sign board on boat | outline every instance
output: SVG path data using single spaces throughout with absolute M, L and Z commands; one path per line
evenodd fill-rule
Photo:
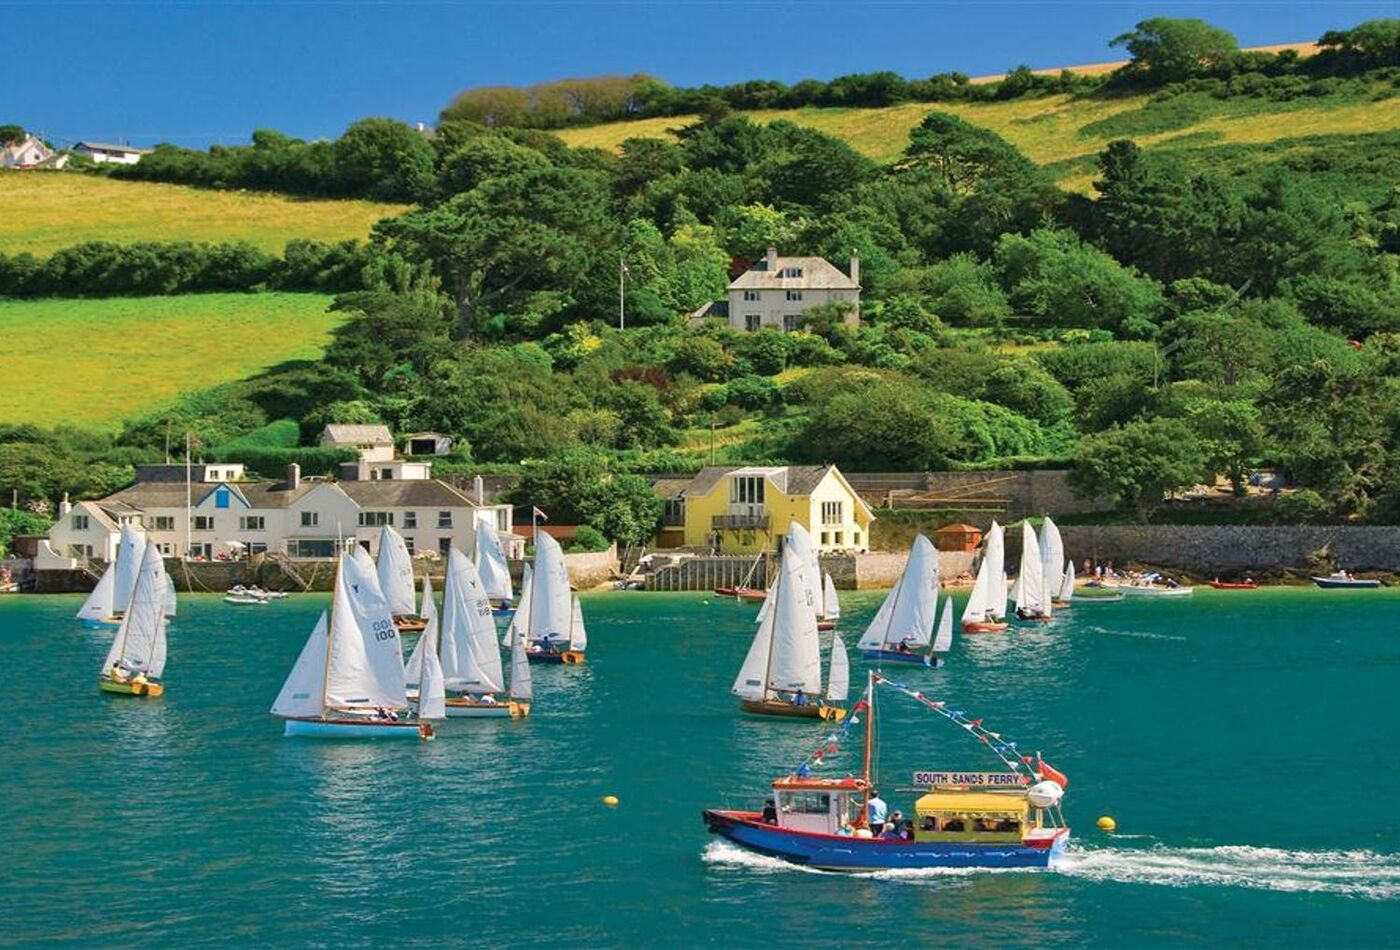
M 943 786 L 961 786 L 981 788 L 1022 788 L 1026 782 L 1022 776 L 1014 773 L 998 772 L 928 771 L 915 771 L 913 775 L 913 785 L 922 787 Z

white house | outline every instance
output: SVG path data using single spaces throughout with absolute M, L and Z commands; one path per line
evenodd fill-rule
M 39 168 L 60 169 L 66 164 L 68 156 L 55 151 L 34 135 L 26 135 L 25 140 L 18 142 L 4 143 L 0 150 L 0 167 L 15 169 L 35 169 Z
M 364 462 L 389 462 L 394 460 L 395 442 L 388 427 L 381 424 L 372 425 L 360 424 L 327 424 L 323 430 L 319 442 L 322 448 L 346 449 L 357 451 Z
M 129 165 L 137 164 L 150 150 L 135 148 L 124 145 L 84 141 L 80 141 L 71 148 L 74 153 L 86 156 L 96 163 L 109 163 Z
M 779 257 L 776 248 L 769 247 L 765 257 L 728 285 L 727 320 L 731 328 L 752 331 L 768 327 L 789 331 L 800 329 L 804 313 L 813 308 L 836 303 L 849 305 L 844 321 L 853 327 L 859 323 L 860 282 L 859 257 L 851 256 L 848 276 L 822 257 Z

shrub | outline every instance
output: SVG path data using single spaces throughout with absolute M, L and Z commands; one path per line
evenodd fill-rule
M 1274 505 L 1275 521 L 1284 524 L 1322 524 L 1331 520 L 1332 508 L 1321 495 L 1310 489 L 1301 490 L 1280 495 Z
M 581 553 L 602 551 L 607 549 L 610 544 L 601 532 L 590 525 L 582 525 L 577 528 L 568 550 Z

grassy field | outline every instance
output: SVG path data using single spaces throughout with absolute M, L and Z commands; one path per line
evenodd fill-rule
M 1075 160 L 1098 153 L 1110 140 L 1130 134 L 1140 145 L 1183 147 L 1193 145 L 1256 144 L 1309 135 L 1363 133 L 1400 128 L 1400 98 L 1371 101 L 1321 102 L 1310 100 L 1281 103 L 1247 99 L 1208 103 L 1200 107 L 1209 114 L 1182 120 L 1180 108 L 1149 103 L 1147 97 L 1083 98 L 1060 95 L 993 103 L 911 103 L 878 109 L 836 109 L 760 110 L 748 115 L 762 122 L 784 119 L 836 136 L 877 161 L 890 162 L 900 154 L 907 143 L 909 130 L 931 111 L 944 111 L 996 131 L 1038 163 L 1066 165 L 1061 183 L 1080 190 L 1087 189 L 1091 176 L 1074 170 Z M 668 130 L 683 126 L 694 119 L 676 117 L 635 121 L 564 130 L 558 133 L 568 144 L 614 149 L 626 138 L 639 136 L 668 137 Z
M 0 252 L 46 254 L 83 241 L 102 240 L 123 243 L 147 240 L 246 241 L 268 251 L 280 252 L 289 239 L 304 238 L 331 241 L 365 237 L 375 220 L 401 212 L 403 207 L 364 201 L 312 201 L 262 193 L 212 191 L 167 184 L 121 181 L 80 174 L 40 172 L 0 172 Z
M 314 294 L 269 293 L 256 295 L 220 294 L 93 300 L 51 299 L 36 301 L 0 301 L 0 379 L 5 380 L 5 396 L 0 402 L 0 421 L 115 429 L 121 421 L 164 405 L 183 393 L 242 378 L 283 361 L 318 357 L 344 315 L 325 312 L 331 298 Z

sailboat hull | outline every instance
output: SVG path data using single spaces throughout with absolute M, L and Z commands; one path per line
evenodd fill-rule
M 585 663 L 586 656 L 582 651 L 567 650 L 559 652 L 547 651 L 528 652 L 527 657 L 529 663 L 537 665 L 545 664 L 558 665 L 580 665 Z
M 306 737 L 344 739 L 404 739 L 431 738 L 433 734 L 430 724 L 410 721 L 389 721 L 347 718 L 343 719 L 323 718 L 288 718 L 285 723 L 284 735 L 290 737 Z
M 1005 632 L 1009 628 L 1009 624 L 1004 622 L 971 622 L 973 623 L 962 623 L 962 630 L 965 634 L 972 633 Z
M 862 650 L 863 659 L 883 663 L 887 662 L 926 666 L 936 668 L 944 665 L 944 658 L 918 653 L 906 653 L 898 651 L 884 650 Z
M 164 689 L 163 684 L 149 681 L 138 682 L 113 680 L 103 676 L 99 681 L 99 691 L 114 695 L 154 698 L 163 695 Z
M 761 602 L 766 598 L 766 591 L 744 587 L 720 587 L 713 590 L 717 596 L 733 597 L 742 600 Z
M 394 625 L 397 631 L 401 633 L 410 632 L 420 632 L 426 629 L 427 623 L 426 619 L 419 617 L 398 616 L 394 618 Z
M 1049 868 L 1063 854 L 1069 839 L 1069 830 L 1011 841 L 989 843 L 863 838 L 797 831 L 762 822 L 760 813 L 711 809 L 701 813 L 708 830 L 744 848 L 815 869 L 835 871 L 870 871 L 888 869 L 963 868 L 1013 869 L 1018 868 Z
M 791 718 L 814 719 L 832 722 L 840 722 L 847 716 L 847 710 L 837 707 L 816 703 L 800 706 L 782 700 L 741 700 L 741 710 L 747 714 Z
M 526 718 L 530 711 L 530 703 L 513 700 L 489 704 L 451 697 L 445 701 L 445 710 L 448 718 L 493 718 Z

